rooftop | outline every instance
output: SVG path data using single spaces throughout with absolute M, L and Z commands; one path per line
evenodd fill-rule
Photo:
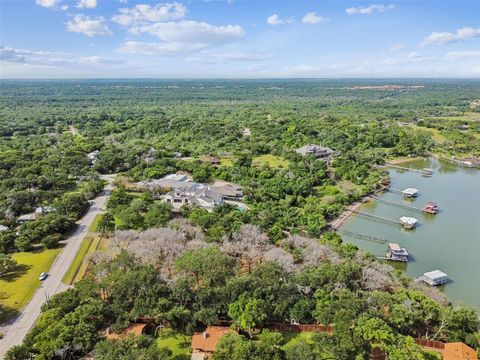
M 424 276 L 432 280 L 443 279 L 441 278 L 446 278 L 448 275 L 439 270 L 436 270 L 432 271 L 424 273 Z
M 105 337 L 109 340 L 115 340 L 127 337 L 131 334 L 137 337 L 143 334 L 144 331 L 147 325 L 148 324 L 140 323 L 135 323 L 131 324 L 125 329 L 119 333 L 107 333 Z
M 412 188 L 407 188 L 403 190 L 402 193 L 409 195 L 414 195 L 418 193 L 419 191 L 418 189 Z
M 462 342 L 456 342 L 454 343 L 446 343 L 445 345 L 443 357 L 444 360 L 477 360 L 476 352 L 474 349 L 468 346 Z
M 234 333 L 234 331 L 228 327 L 218 326 L 209 326 L 205 331 L 201 332 L 194 333 L 192 337 L 192 341 L 191 346 L 192 350 L 202 351 L 209 352 L 214 352 L 219 341 L 225 334 L 230 333 Z

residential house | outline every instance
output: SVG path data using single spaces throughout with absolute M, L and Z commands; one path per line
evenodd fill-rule
M 47 214 L 55 211 L 56 210 L 54 207 L 48 206 L 40 206 L 35 209 L 35 216 Z
M 36 215 L 34 211 L 33 213 L 24 214 L 18 217 L 17 219 L 17 223 L 22 224 L 26 222 L 33 221 L 36 219 Z
M 197 332 L 193 334 L 192 339 L 191 345 L 192 353 L 191 360 L 203 360 L 210 359 L 215 351 L 217 345 L 220 339 L 225 335 L 229 333 L 234 333 L 236 332 L 228 327 L 218 326 L 209 326 L 205 331 L 201 332 Z
M 146 327 L 147 329 L 147 324 L 143 323 L 132 323 L 125 329 L 119 333 L 113 333 L 109 327 L 105 332 L 105 335 L 108 341 L 109 340 L 116 340 L 126 338 L 133 335 L 134 337 L 138 337 L 145 333 Z
M 308 144 L 295 150 L 297 154 L 301 155 L 302 156 L 306 156 L 310 155 L 315 157 L 318 159 L 327 160 L 331 157 L 334 152 L 335 151 L 330 148 L 313 144 Z

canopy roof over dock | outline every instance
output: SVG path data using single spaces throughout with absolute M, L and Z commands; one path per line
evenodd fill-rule
M 449 276 L 443 272 L 439 270 L 435 270 L 433 271 L 432 271 L 424 273 L 424 276 L 433 281 L 438 281 L 444 279 L 445 279 Z
M 402 191 L 402 193 L 405 195 L 410 196 L 414 196 L 418 194 L 419 190 L 414 188 L 407 188 Z
M 403 216 L 401 217 L 400 218 L 400 222 L 403 224 L 411 225 L 415 225 L 418 221 L 417 219 L 412 217 Z

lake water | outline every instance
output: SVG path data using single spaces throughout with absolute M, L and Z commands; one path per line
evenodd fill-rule
M 409 276 L 414 277 L 420 276 L 425 272 L 438 269 L 448 274 L 450 282 L 441 288 L 451 301 L 476 307 L 480 312 L 480 171 L 461 167 L 450 162 L 433 159 L 421 159 L 400 164 L 403 166 L 417 169 L 432 168 L 434 172 L 432 177 L 423 177 L 420 173 L 394 169 L 390 171 L 392 189 L 403 189 L 413 187 L 419 190 L 419 196 L 414 199 L 403 199 L 403 195 L 390 192 L 378 195 L 383 199 L 394 201 L 421 208 L 428 200 L 437 202 L 441 210 L 437 215 L 430 215 L 376 201 L 363 205 L 357 210 L 396 220 L 403 215 L 417 218 L 420 222 L 416 229 L 405 230 L 398 226 L 373 220 L 357 215 L 349 217 L 340 229 L 362 234 L 386 238 L 388 242 L 394 242 L 407 249 L 411 258 L 408 264 L 400 263 L 391 264 L 406 271 Z M 385 256 L 387 245 L 350 237 L 342 234 L 344 241 L 353 243 L 377 256 Z

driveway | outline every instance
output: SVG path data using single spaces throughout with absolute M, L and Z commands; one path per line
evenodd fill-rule
M 77 222 L 78 226 L 72 235 L 65 241 L 65 245 L 61 252 L 56 259 L 48 273 L 50 274 L 35 293 L 33 297 L 15 320 L 7 324 L 0 327 L 0 332 L 4 334 L 3 339 L 0 339 L 0 359 L 3 359 L 6 352 L 12 346 L 21 344 L 25 336 L 35 323 L 39 315 L 42 304 L 50 297 L 67 289 L 68 286 L 62 283 L 62 278 L 72 262 L 81 245 L 82 241 L 87 233 L 90 226 L 105 205 L 112 188 L 111 181 L 115 175 L 105 175 L 100 177 L 109 182 L 101 195 L 94 199 L 92 204 L 83 218 Z

